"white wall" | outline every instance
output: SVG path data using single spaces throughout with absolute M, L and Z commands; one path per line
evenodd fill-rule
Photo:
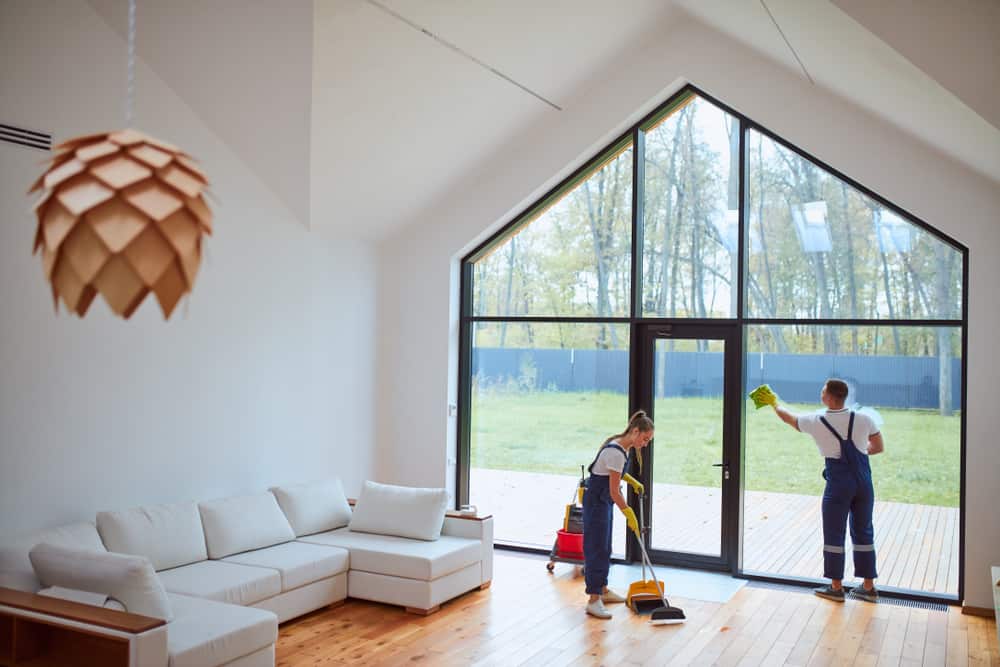
M 343 240 L 323 240 L 310 233 L 153 72 L 139 64 L 137 127 L 194 153 L 213 182 L 216 233 L 207 239 L 207 256 L 191 297 L 166 323 L 151 296 L 129 322 L 114 317 L 99 298 L 84 320 L 53 309 L 39 259 L 30 255 L 35 225 L 25 191 L 41 169 L 42 153 L 0 143 L 0 525 L 0 537 L 94 516 L 96 510 L 265 490 L 269 484 L 341 475 L 348 493 L 355 495 L 373 468 L 372 391 L 375 255 L 372 245 Z M 123 125 L 124 42 L 84 3 L 24 2 L 0 3 L 0 121 L 54 132 L 57 140 Z
M 819 88 L 692 19 L 650 26 L 649 36 L 594 81 L 551 122 L 512 139 L 409 228 L 380 246 L 378 375 L 380 391 L 379 476 L 389 481 L 454 487 L 455 419 L 447 417 L 447 403 L 455 401 L 457 340 L 457 262 L 460 257 L 614 137 L 688 80 L 971 247 L 967 454 L 966 604 L 983 607 L 992 606 L 987 566 L 1000 560 L 1000 526 L 994 508 L 1000 476 L 1000 455 L 996 452 L 993 399 L 1000 363 L 994 352 L 996 330 L 1000 330 L 1000 305 L 996 285 L 1000 284 L 1000 226 L 996 225 L 1000 194 L 996 185 L 846 101 Z

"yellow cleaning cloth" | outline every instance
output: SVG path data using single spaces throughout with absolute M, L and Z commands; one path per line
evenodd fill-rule
M 777 396 L 767 384 L 764 384 L 759 386 L 749 393 L 749 398 L 752 399 L 755 405 L 756 409 L 769 405 L 773 405 L 777 403 Z

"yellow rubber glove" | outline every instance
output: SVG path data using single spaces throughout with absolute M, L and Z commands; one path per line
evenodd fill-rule
M 622 480 L 626 482 L 633 490 L 635 494 L 641 496 L 644 492 L 644 485 L 640 482 L 627 473 L 622 476 Z
M 753 400 L 756 410 L 766 405 L 773 406 L 778 403 L 778 396 L 766 383 L 758 387 L 749 393 L 748 397 Z
M 633 509 L 630 507 L 626 507 L 622 512 L 626 520 L 628 528 L 632 530 L 638 539 L 641 539 L 641 534 L 639 528 L 637 519 Z

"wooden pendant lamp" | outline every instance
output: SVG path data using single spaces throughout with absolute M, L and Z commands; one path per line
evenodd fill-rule
M 191 157 L 176 147 L 131 129 L 72 138 L 58 146 L 46 172 L 33 185 L 28 193 L 43 192 L 34 210 L 38 219 L 33 252 L 41 254 L 45 278 L 50 282 L 56 311 L 59 301 L 82 318 L 99 292 L 114 312 L 127 320 L 151 291 L 168 319 L 181 298 L 192 290 L 201 260 L 203 235 L 211 233 L 212 214 L 204 199 L 209 181 Z M 126 124 L 131 127 L 134 87 L 135 0 L 129 0 L 129 77 Z

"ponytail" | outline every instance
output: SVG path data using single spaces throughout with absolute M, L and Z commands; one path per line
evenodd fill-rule
M 637 428 L 642 432 L 646 432 L 654 430 L 654 426 L 652 421 L 648 416 L 644 410 L 639 410 L 631 416 L 625 429 L 622 433 L 610 436 L 602 443 L 602 447 L 612 441 L 622 437 L 629 433 L 633 428 Z

